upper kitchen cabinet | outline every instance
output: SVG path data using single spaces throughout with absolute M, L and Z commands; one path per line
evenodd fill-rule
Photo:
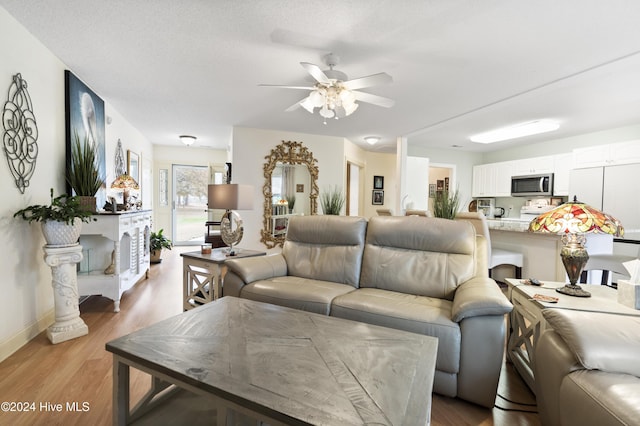
M 541 157 L 537 157 L 524 159 L 513 161 L 513 176 L 534 175 L 532 174 L 554 173 L 554 156 L 543 156 Z
M 474 166 L 473 170 L 472 197 L 506 197 L 510 196 L 511 188 L 512 162 L 501 162 Z
M 559 154 L 554 156 L 554 187 L 553 192 L 554 196 L 569 196 L 569 188 L 570 172 L 572 168 L 573 157 L 573 153 L 568 153 L 564 154 Z
M 583 148 L 578 148 L 573 151 L 573 156 L 574 168 L 584 168 L 615 165 L 640 163 L 640 140 L 633 140 L 605 145 L 601 145 Z

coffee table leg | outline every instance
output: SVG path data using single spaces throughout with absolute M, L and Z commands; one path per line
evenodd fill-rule
M 129 419 L 130 401 L 130 385 L 130 371 L 129 366 L 121 361 L 119 356 L 115 355 L 113 357 L 113 396 L 112 413 L 113 417 L 112 421 L 113 425 L 126 425 Z

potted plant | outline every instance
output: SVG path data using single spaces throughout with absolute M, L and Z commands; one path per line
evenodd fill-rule
M 89 222 L 92 216 L 91 212 L 83 209 L 77 196 L 69 196 L 65 194 L 53 197 L 54 192 L 52 187 L 50 191 L 51 203 L 48 205 L 32 205 L 15 212 L 14 217 L 19 217 L 29 222 L 41 222 L 42 230 L 46 241 L 49 246 L 66 246 L 78 244 L 82 222 Z
M 162 249 L 172 250 L 172 243 L 170 239 L 163 235 L 163 229 L 161 229 L 157 232 L 151 232 L 150 237 L 150 252 L 151 256 L 150 263 L 159 263 L 162 261 L 161 256 Z
M 71 150 L 71 160 L 70 167 L 67 168 L 66 179 L 68 183 L 78 197 L 81 205 L 91 212 L 96 212 L 96 199 L 95 195 L 104 182 L 100 175 L 97 159 L 97 150 L 86 135 L 82 143 L 76 130 L 74 133 L 74 139 L 73 146 Z
M 294 195 L 288 195 L 284 198 L 286 198 L 288 204 L 289 214 L 292 214 L 293 212 L 296 200 L 296 196 Z
M 435 217 L 450 219 L 455 219 L 456 216 L 459 210 L 460 202 L 460 197 L 458 189 L 457 189 L 452 192 L 445 190 L 436 192 L 433 205 L 433 213 Z
M 324 192 L 320 194 L 321 203 L 323 212 L 326 215 L 339 215 L 345 203 L 345 197 L 341 189 L 336 186 L 334 188 Z

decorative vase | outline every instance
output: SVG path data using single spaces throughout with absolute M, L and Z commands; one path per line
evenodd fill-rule
M 78 241 L 82 226 L 82 220 L 79 218 L 75 218 L 73 224 L 69 224 L 59 221 L 51 221 L 51 220 L 42 222 L 42 231 L 48 247 L 59 247 L 72 246 L 78 244 Z

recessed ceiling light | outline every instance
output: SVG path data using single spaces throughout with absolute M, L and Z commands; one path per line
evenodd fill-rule
M 536 120 L 502 128 L 471 136 L 469 139 L 474 142 L 481 143 L 492 143 L 532 135 L 556 130 L 560 127 L 558 121 L 546 120 Z
M 380 137 L 374 136 L 368 136 L 363 139 L 368 143 L 368 144 L 373 145 L 380 141 Z

